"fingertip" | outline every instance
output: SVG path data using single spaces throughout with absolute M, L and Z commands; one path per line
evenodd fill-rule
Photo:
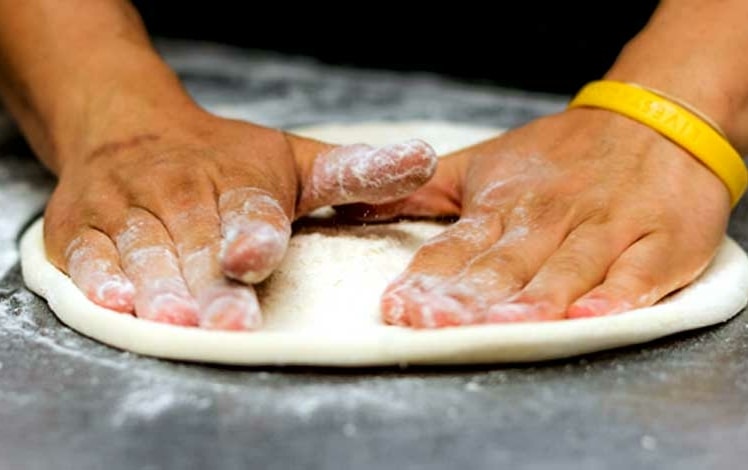
M 426 142 L 420 139 L 410 139 L 398 144 L 394 144 L 385 148 L 389 148 L 399 153 L 402 160 L 410 162 L 414 168 L 420 168 L 424 170 L 424 174 L 431 176 L 435 173 L 438 162 L 438 156 L 434 148 Z
M 417 309 L 413 309 L 411 313 L 410 326 L 415 329 L 432 329 L 452 327 L 465 326 L 476 323 L 475 317 L 467 316 L 462 313 L 463 307 L 452 308 L 448 305 L 428 304 L 420 304 Z M 453 299 L 449 299 L 449 303 L 453 303 Z
M 68 244 L 65 255 L 67 262 L 67 272 L 71 279 L 90 301 L 104 308 L 124 313 L 132 313 L 134 309 L 135 287 L 120 266 L 119 254 L 110 238 L 101 232 L 89 229 L 85 231 Z
M 317 157 L 309 175 L 303 181 L 303 189 L 298 208 L 300 213 L 305 213 L 320 206 L 349 204 L 359 202 L 378 204 L 403 198 L 422 186 L 435 174 L 438 158 L 433 148 L 422 140 L 414 139 L 375 148 L 365 144 L 356 144 L 340 146 L 321 154 Z
M 161 293 L 149 298 L 141 306 L 136 300 L 136 310 L 138 318 L 179 326 L 187 326 L 189 327 L 198 326 L 198 307 L 196 301 L 169 292 Z
M 567 319 L 573 319 L 592 318 L 602 315 L 597 314 L 596 311 L 585 306 L 581 305 L 571 305 L 567 311 Z
M 381 298 L 380 307 L 383 319 L 386 324 L 396 326 L 409 326 L 408 317 L 406 313 L 406 306 L 405 299 L 399 295 L 399 290 L 403 288 L 397 280 L 388 286 Z
M 233 289 L 211 299 L 201 310 L 199 326 L 206 329 L 235 331 L 252 330 L 260 329 L 262 322 L 262 318 L 259 304 L 255 296 L 245 291 L 237 289 Z
M 285 253 L 290 234 L 279 229 L 275 225 L 258 220 L 247 222 L 240 233 L 228 235 L 225 241 L 225 247 L 221 255 L 221 267 L 224 274 L 230 278 L 249 284 L 259 283 L 268 277 L 282 260 Z
M 222 271 L 228 277 L 248 284 L 260 282 L 269 276 L 283 258 L 291 232 L 290 219 L 276 198 L 266 192 L 255 188 L 241 187 L 224 192 L 219 199 L 219 210 L 221 214 L 223 239 L 221 252 L 219 256 Z
M 380 180 L 378 188 L 373 188 L 372 201 L 365 202 L 381 202 L 400 198 L 409 194 L 430 180 L 436 172 L 438 158 L 434 149 L 424 141 L 419 139 L 412 139 L 406 141 L 385 146 L 375 149 L 370 157 L 374 163 L 371 169 L 373 179 Z
M 563 310 L 560 310 L 552 304 L 547 302 L 539 302 L 533 303 L 517 301 L 510 301 L 494 305 L 489 308 L 486 314 L 485 323 L 510 323 L 531 322 L 552 321 L 561 319 L 563 315 Z
M 587 318 L 619 314 L 633 309 L 651 306 L 668 294 L 684 285 L 684 267 L 673 261 L 678 252 L 670 237 L 664 234 L 653 234 L 640 239 L 624 251 L 609 269 L 602 283 L 579 298 L 567 309 L 567 318 Z M 693 260 L 686 265 L 694 266 Z
M 382 300 L 382 307 L 385 320 L 388 324 L 403 326 L 409 326 L 416 329 L 430 329 L 473 324 L 478 322 L 480 315 L 454 295 L 450 294 L 445 287 L 441 284 L 442 280 L 429 276 L 416 276 L 415 278 L 409 277 L 403 277 L 394 282 L 386 292 Z
M 87 292 L 88 297 L 95 303 L 105 308 L 123 313 L 133 313 L 135 306 L 135 287 L 129 280 L 120 276 L 113 276 Z
M 613 301 L 607 298 L 601 297 L 583 297 L 572 304 L 567 310 L 566 317 L 571 319 L 600 317 L 624 312 L 633 308 L 630 304 L 624 301 Z

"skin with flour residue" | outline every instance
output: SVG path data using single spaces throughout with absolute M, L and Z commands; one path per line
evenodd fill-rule
M 187 326 L 194 326 L 198 324 L 197 312 L 198 308 L 182 275 L 179 259 L 166 232 L 160 228 L 156 220 L 145 211 L 133 210 L 128 218 L 126 228 L 115 238 L 125 272 L 136 287 L 135 308 L 141 318 Z
M 220 255 L 223 271 L 229 277 L 251 284 L 264 280 L 280 262 L 284 254 L 291 234 L 289 218 L 277 200 L 266 192 L 253 188 L 242 188 L 228 191 L 219 198 L 219 210 L 222 220 L 222 247 Z
M 317 158 L 309 179 L 301 196 L 300 210 L 305 213 L 310 207 L 321 206 L 320 201 L 333 199 L 332 205 L 341 205 L 367 201 L 375 199 L 381 203 L 402 198 L 416 190 L 435 173 L 437 162 L 436 155 L 428 144 L 420 140 L 416 139 L 377 148 L 364 144 L 347 145 L 335 148 Z M 387 194 L 383 193 L 383 188 L 388 188 Z
M 97 244 L 97 238 L 105 238 L 105 236 L 97 232 L 90 232 L 88 242 L 81 237 L 77 238 L 70 244 L 66 254 L 67 263 L 70 276 L 86 295 L 100 305 L 119 312 L 130 312 L 134 307 L 134 299 L 135 289 L 133 285 L 120 268 L 107 259 L 93 257 L 91 251 L 91 246 Z
M 460 216 L 460 221 L 426 244 L 414 256 L 407 270 L 384 291 L 381 304 L 386 323 L 419 328 L 431 328 L 488 323 L 546 321 L 614 314 L 652 304 L 692 281 L 705 269 L 722 238 L 730 205 L 724 185 L 706 168 L 680 148 L 637 123 L 604 111 L 580 109 L 549 116 L 447 157 L 428 186 L 399 203 L 368 207 L 370 216 L 410 215 L 410 199 L 417 199 L 418 215 L 428 214 L 429 201 L 435 201 L 430 214 Z M 702 217 L 696 225 L 675 208 L 685 203 Z M 625 145 L 596 137 L 608 132 L 628 137 Z M 458 193 L 461 203 L 448 212 L 441 209 Z M 660 174 L 670 175 L 667 190 L 663 190 Z M 708 189 L 696 195 L 690 189 L 694 184 Z M 633 155 L 618 155 L 624 147 Z
M 259 142 L 287 158 L 296 156 L 296 171 L 285 176 L 294 184 L 272 182 L 284 173 L 277 169 L 264 170 L 247 166 L 244 152 L 228 159 L 223 151 L 190 147 L 180 151 L 167 136 L 127 140 L 127 145 L 101 144 L 108 151 L 104 159 L 100 150 L 93 151 L 94 160 L 83 159 L 80 173 L 91 172 L 114 174 L 114 182 L 94 181 L 95 186 L 72 206 L 66 206 L 67 216 L 61 219 L 55 209 L 61 207 L 78 186 L 63 181 L 53 197 L 46 219 L 49 233 L 64 238 L 66 233 L 74 233 L 62 266 L 93 302 L 150 320 L 186 326 L 231 330 L 259 328 L 263 320 L 253 284 L 263 281 L 283 259 L 291 232 L 291 220 L 321 206 L 367 201 L 387 201 L 394 195 L 406 194 L 429 180 L 436 166 L 436 155 L 426 143 L 408 142 L 375 149 L 362 144 L 340 147 L 242 123 L 210 117 L 205 127 L 218 126 L 210 134 L 219 136 L 228 131 L 225 140 L 216 138 L 216 146 L 235 145 L 245 139 L 263 156 L 269 153 Z M 100 230 L 75 228 L 85 215 L 106 209 L 100 201 L 115 202 L 126 209 L 111 210 L 97 217 L 111 222 Z M 319 173 L 333 169 L 343 175 L 338 184 L 319 185 L 327 179 Z M 215 168 L 202 173 L 193 169 L 208 162 Z M 295 206 L 286 189 L 298 187 Z M 160 185 L 151 183 L 151 179 L 167 178 Z M 50 243 L 50 253 L 54 256 L 56 243 Z M 283 156 L 270 161 L 283 161 Z

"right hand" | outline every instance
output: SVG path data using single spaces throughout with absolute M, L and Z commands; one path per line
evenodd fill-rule
M 196 108 L 182 113 L 143 117 L 136 130 L 92 131 L 78 148 L 67 150 L 57 186 L 45 212 L 45 241 L 48 259 L 69 275 L 90 300 L 104 307 L 158 322 L 218 329 L 256 329 L 261 323 L 261 311 L 252 285 L 265 279 L 282 260 L 291 232 L 291 221 L 319 207 L 357 202 L 380 203 L 404 197 L 430 179 L 437 163 L 433 149 L 419 140 L 378 148 L 361 145 L 340 147 L 240 121 L 219 118 Z

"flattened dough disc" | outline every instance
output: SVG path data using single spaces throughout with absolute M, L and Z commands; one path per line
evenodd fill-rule
M 90 303 L 67 277 L 46 260 L 43 242 L 43 220 L 39 220 L 24 234 L 21 244 L 23 276 L 29 288 L 44 298 L 61 321 L 78 332 L 112 346 L 150 356 L 180 360 L 245 365 L 284 365 L 361 366 L 408 364 L 456 364 L 543 361 L 640 343 L 672 334 L 727 321 L 748 303 L 748 257 L 739 245 L 726 236 L 717 255 L 704 274 L 691 285 L 657 305 L 608 317 L 537 323 L 488 325 L 431 330 L 413 330 L 381 324 L 377 301 L 386 284 L 402 270 L 419 245 L 445 228 L 437 223 L 412 222 L 359 227 L 327 227 L 305 228 L 295 235 L 282 266 L 260 290 L 266 325 L 258 332 L 219 332 L 159 324 L 110 311 Z M 365 142 L 375 145 L 419 136 L 433 144 L 441 154 L 495 135 L 498 130 L 430 122 L 335 125 L 297 130 L 301 134 L 329 141 L 342 143 Z

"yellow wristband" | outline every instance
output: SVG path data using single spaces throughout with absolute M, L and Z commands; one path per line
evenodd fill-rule
M 688 151 L 714 172 L 726 185 L 730 193 L 733 207 L 740 200 L 748 184 L 748 171 L 740 155 L 720 133 L 694 113 L 666 98 L 635 85 L 614 81 L 602 80 L 592 82 L 583 87 L 570 103 L 569 108 L 586 106 L 606 109 L 617 112 L 642 123 L 657 131 Z

